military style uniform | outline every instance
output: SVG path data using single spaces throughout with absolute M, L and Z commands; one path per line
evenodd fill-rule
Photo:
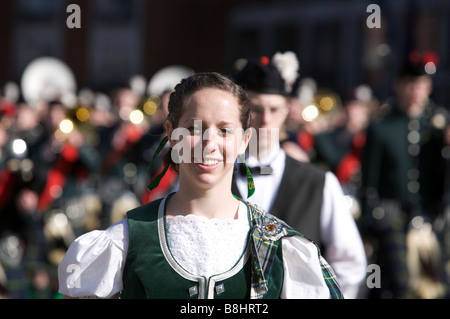
M 432 222 L 441 210 L 443 190 L 444 163 L 441 153 L 443 142 L 442 130 L 434 126 L 432 122 L 433 117 L 431 105 L 417 118 L 409 118 L 403 113 L 399 111 L 395 104 L 391 104 L 393 110 L 381 119 L 375 120 L 369 127 L 367 133 L 367 140 L 362 162 L 363 182 L 363 195 L 362 193 L 364 216 L 363 223 L 369 230 L 372 235 L 377 238 L 379 251 L 377 263 L 381 265 L 386 283 L 381 286 L 387 288 L 393 293 L 393 297 L 403 297 L 408 296 L 408 272 L 406 262 L 406 234 L 410 221 L 416 216 L 420 216 Z

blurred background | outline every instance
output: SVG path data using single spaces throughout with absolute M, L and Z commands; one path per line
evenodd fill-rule
M 450 2 L 446 0 L 325 0 L 260 0 L 2 0 L 0 4 L 0 149 L 0 295 L 6 298 L 57 298 L 56 268 L 68 246 L 76 236 L 90 230 L 104 228 L 121 219 L 126 210 L 152 199 L 145 190 L 152 174 L 147 167 L 160 138 L 170 84 L 193 71 L 216 71 L 232 75 L 247 58 L 271 57 L 277 52 L 293 51 L 300 61 L 300 80 L 307 79 L 313 87 L 322 89 L 333 102 L 331 107 L 337 110 L 333 118 L 327 116 L 325 124 L 310 125 L 309 135 L 295 135 L 312 162 L 315 155 L 310 137 L 342 123 L 341 105 L 363 85 L 364 100 L 374 102 L 371 108 L 379 109 L 393 93 L 393 82 L 404 62 L 415 52 L 428 56 L 433 63 L 427 73 L 433 76 L 432 101 L 448 111 L 450 103 Z M 288 126 L 292 134 L 297 134 L 298 128 L 315 119 L 317 114 L 293 110 Z M 370 28 L 366 25 L 368 4 L 378 4 L 381 9 L 381 28 Z M 72 12 L 66 11 L 70 3 L 80 5 L 81 28 L 68 28 L 66 21 Z M 167 192 L 176 177 L 167 175 L 166 186 L 160 193 Z M 65 94 L 52 90 L 53 87 L 63 89 Z M 357 191 L 345 188 L 349 194 Z
M 344 95 L 349 87 L 365 83 L 371 85 L 379 98 L 384 100 L 390 93 L 389 80 L 411 50 L 436 52 L 440 59 L 439 71 L 436 75 L 434 97 L 437 103 L 448 104 L 450 99 L 448 87 L 449 79 L 449 3 L 442 0 L 354 1 L 350 0 L 334 1 L 284 1 L 218 0 L 213 2 L 204 0 L 182 0 L 162 1 L 132 0 L 128 1 L 114 0 L 73 1 L 57 0 L 2 0 L 0 37 L 1 41 L 0 82 L 11 80 L 18 82 L 25 68 L 34 58 L 51 55 L 65 61 L 74 72 L 79 87 L 88 86 L 96 90 L 106 90 L 126 82 L 133 75 L 142 74 L 148 78 L 164 66 L 175 64 L 187 65 L 197 71 L 229 71 L 236 59 L 272 55 L 277 51 L 291 50 L 298 54 L 301 64 L 301 76 L 306 77 L 313 76 L 321 85 L 330 87 Z M 66 28 L 66 7 L 72 3 L 78 4 L 81 9 L 82 28 L 78 29 Z M 370 29 L 366 26 L 367 6 L 372 3 L 380 5 L 382 20 L 380 29 Z

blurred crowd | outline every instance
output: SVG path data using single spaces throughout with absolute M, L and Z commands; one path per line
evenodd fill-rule
M 151 199 L 146 189 L 149 179 L 148 164 L 153 154 L 152 146 L 161 138 L 163 122 L 167 113 L 167 93 L 160 96 L 145 96 L 142 90 L 132 85 L 120 87 L 109 94 L 94 92 L 89 89 L 80 90 L 75 103 L 65 104 L 58 98 L 29 103 L 16 94 L 18 86 L 8 82 L 1 97 L 0 138 L 0 296 L 14 298 L 48 298 L 57 297 L 56 269 L 70 244 L 77 236 L 94 229 L 103 229 L 122 219 L 127 211 Z
M 169 90 L 151 96 L 144 88 L 146 83 L 139 85 L 131 82 L 106 94 L 85 88 L 77 92 L 75 101 L 68 104 L 57 98 L 30 104 L 21 97 L 19 86 L 9 83 L 2 88 L 0 104 L 0 296 L 6 298 L 57 298 L 57 268 L 68 247 L 76 237 L 88 231 L 105 228 L 122 219 L 128 210 L 168 193 L 176 180 L 175 173 L 167 174 L 159 189 L 151 193 L 147 192 L 147 185 L 160 168 L 158 162 L 149 169 L 149 163 L 164 134 L 163 123 L 167 114 Z M 379 101 L 367 84 L 350 89 L 347 96 L 340 96 L 329 88 L 323 88 L 311 78 L 302 78 L 294 96 L 289 97 L 290 114 L 280 135 L 281 144 L 286 153 L 301 161 L 312 162 L 336 174 L 348 199 L 349 206 L 363 238 L 369 263 L 383 263 L 375 254 L 384 246 L 377 236 L 384 230 L 380 224 L 389 210 L 380 201 L 384 195 L 377 187 L 396 188 L 394 185 L 371 185 L 364 174 L 365 169 L 378 176 L 391 174 L 382 168 L 366 167 L 363 158 L 367 152 L 371 123 L 377 123 L 396 113 L 393 101 Z M 433 282 L 435 262 L 445 266 L 449 237 L 448 228 L 449 200 L 448 196 L 450 145 L 450 131 L 448 127 L 448 109 L 433 104 L 430 99 L 431 91 L 422 92 L 420 87 L 412 88 L 404 83 L 398 83 L 395 100 L 402 98 L 422 99 L 419 104 L 424 105 L 431 133 L 426 138 L 436 135 L 439 141 L 435 149 L 427 150 L 435 155 L 420 164 L 435 169 L 432 201 L 433 213 L 408 215 L 404 223 L 409 230 L 413 217 L 421 217 L 414 226 L 416 230 L 424 230 L 426 225 L 430 225 L 440 250 L 437 256 L 417 251 L 422 260 L 422 267 L 418 270 L 430 275 Z M 409 193 L 421 193 L 412 181 L 421 179 L 418 168 L 407 173 L 412 179 L 406 182 Z M 434 294 L 419 297 L 443 297 L 445 288 L 432 287 Z M 415 134 L 404 132 L 414 146 L 420 144 Z M 376 297 L 373 291 L 366 291 L 365 297 Z M 409 147 L 410 154 L 401 156 L 414 156 L 414 147 Z M 386 149 L 379 148 L 373 152 L 389 153 Z M 384 132 L 393 139 L 397 133 Z M 383 163 L 389 165 L 387 156 L 382 158 Z M 421 165 L 420 174 L 427 171 Z M 395 196 L 384 197 L 392 200 Z M 408 95 L 413 90 L 413 97 Z

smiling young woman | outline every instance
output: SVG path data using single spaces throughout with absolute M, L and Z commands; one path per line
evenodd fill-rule
M 182 138 L 190 149 L 191 158 L 178 164 L 180 186 L 178 192 L 168 201 L 167 214 L 172 215 L 181 214 L 186 215 L 191 214 L 204 216 L 210 218 L 234 218 L 240 202 L 232 196 L 231 191 L 225 192 L 223 190 L 231 190 L 231 184 L 234 164 L 238 155 L 244 153 L 250 137 L 249 133 L 245 134 L 240 119 L 240 106 L 233 94 L 216 88 L 205 88 L 192 93 L 186 100 L 183 106 L 184 110 L 177 123 L 167 122 L 166 127 L 167 133 L 171 138 L 175 126 L 193 133 Z M 169 137 L 169 145 L 174 146 L 176 142 Z M 197 148 L 201 150 L 199 157 L 194 156 Z M 211 210 L 211 202 L 216 209 Z M 175 158 L 181 158 L 177 154 Z
M 166 130 L 171 150 L 165 157 L 166 168 L 170 166 L 179 171 L 179 190 L 174 193 L 128 212 L 127 218 L 103 231 L 96 231 L 80 236 L 70 247 L 59 267 L 60 292 L 69 297 L 174 298 L 338 298 L 342 297 L 333 272 L 321 255 L 315 244 L 280 220 L 239 198 L 232 195 L 231 184 L 234 164 L 239 155 L 245 151 L 251 135 L 248 130 L 250 115 L 249 100 L 244 90 L 226 77 L 216 73 L 199 73 L 182 80 L 176 87 L 170 98 Z

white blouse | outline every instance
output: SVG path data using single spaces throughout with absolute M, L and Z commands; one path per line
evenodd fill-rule
M 166 220 L 168 245 L 172 255 L 183 268 L 193 274 L 207 277 L 225 272 L 233 267 L 239 259 L 246 245 L 249 228 L 246 205 L 241 202 L 237 219 L 210 219 L 194 215 L 170 217 Z M 70 297 L 85 297 L 112 298 L 123 290 L 122 275 L 128 248 L 128 223 L 125 219 L 102 231 L 92 231 L 81 236 L 72 243 L 58 268 L 59 292 Z M 282 239 L 284 271 L 284 280 L 281 298 L 329 298 L 329 291 L 323 278 L 316 246 L 304 238 L 297 236 Z

